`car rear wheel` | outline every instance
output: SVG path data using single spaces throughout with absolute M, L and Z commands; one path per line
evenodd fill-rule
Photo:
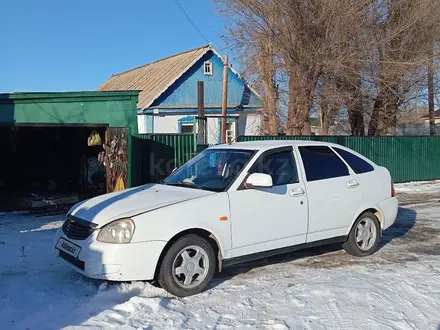
M 166 253 L 162 262 L 159 273 L 158 280 L 161 286 L 170 293 L 177 296 L 182 297 L 193 295 L 201 292 L 206 289 L 215 272 L 216 264 L 215 254 L 212 245 L 205 239 L 197 235 L 190 234 L 182 237 L 173 244 Z
M 365 212 L 355 222 L 346 242 L 343 244 L 343 248 L 350 254 L 361 257 L 370 255 L 376 251 L 380 240 L 380 224 L 378 219 L 373 213 L 369 212 Z

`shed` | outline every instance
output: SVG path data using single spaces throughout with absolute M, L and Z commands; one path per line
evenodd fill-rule
M 4 208 L 21 205 L 34 205 L 57 204 L 58 200 L 72 201 L 115 190 L 115 185 L 118 178 L 119 187 L 131 187 L 136 178 L 132 170 L 133 153 L 131 149 L 132 137 L 137 136 L 136 105 L 138 101 L 139 91 L 107 92 L 86 91 L 82 92 L 18 93 L 0 94 L 0 143 L 2 155 L 0 165 L 0 206 Z

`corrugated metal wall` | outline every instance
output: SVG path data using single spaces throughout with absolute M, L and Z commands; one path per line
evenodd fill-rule
M 140 134 L 139 137 L 141 139 L 148 139 L 173 148 L 174 152 L 175 165 L 180 166 L 186 162 L 194 156 L 196 152 L 196 139 L 195 135 L 191 134 Z
M 410 137 L 406 136 L 380 137 L 334 136 L 240 136 L 237 141 L 278 140 L 316 140 L 340 144 L 356 151 L 370 159 L 377 164 L 387 167 L 391 173 L 395 182 L 402 182 L 440 179 L 440 136 L 431 137 L 427 136 Z M 174 166 L 180 166 L 197 154 L 196 139 L 195 135 L 173 134 L 140 134 L 135 144 L 136 162 L 132 165 L 136 167 L 137 179 L 137 184 L 152 182 L 157 182 L 169 174 Z M 159 166 L 153 165 L 161 162 L 163 164 Z
M 392 175 L 395 182 L 402 182 L 440 179 L 440 136 L 428 137 L 430 136 L 418 136 L 414 137 L 406 136 L 372 137 L 344 136 L 240 136 L 237 141 L 278 140 L 315 140 L 336 143 L 347 147 L 360 153 L 379 165 L 387 167 Z
M 180 166 L 193 157 L 196 153 L 196 140 L 194 135 L 174 134 L 140 134 L 136 137 L 133 137 L 133 160 L 132 164 L 133 168 L 133 185 L 136 186 L 147 183 L 158 183 L 170 174 L 174 167 Z

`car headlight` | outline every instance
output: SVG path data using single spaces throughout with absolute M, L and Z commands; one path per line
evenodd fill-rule
M 106 243 L 125 244 L 130 242 L 134 232 L 135 228 L 134 222 L 131 219 L 127 218 L 126 219 L 122 219 L 114 221 L 104 226 L 100 231 L 97 237 L 98 241 Z

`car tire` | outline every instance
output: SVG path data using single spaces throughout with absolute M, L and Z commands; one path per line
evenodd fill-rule
M 172 294 L 179 297 L 183 297 L 197 294 L 205 290 L 213 277 L 216 269 L 216 265 L 217 261 L 213 247 L 206 239 L 194 234 L 190 234 L 180 238 L 169 248 L 164 257 L 160 266 L 158 280 L 163 289 Z
M 381 230 L 380 223 L 377 217 L 371 212 L 365 212 L 356 220 L 350 232 L 346 242 L 343 243 L 343 247 L 346 252 L 350 254 L 355 256 L 362 257 L 370 255 L 374 253 L 377 249 L 380 239 Z

